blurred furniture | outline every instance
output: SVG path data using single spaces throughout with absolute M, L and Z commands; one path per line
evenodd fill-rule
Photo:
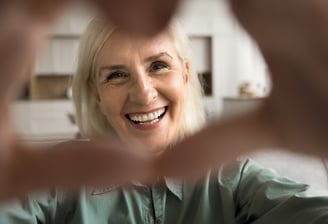
M 78 132 L 78 129 L 72 117 L 74 113 L 73 105 L 71 100 L 54 100 L 52 101 L 18 101 L 13 103 L 11 107 L 12 121 L 14 127 L 17 133 L 21 135 L 25 141 L 62 141 L 70 139 L 75 138 Z

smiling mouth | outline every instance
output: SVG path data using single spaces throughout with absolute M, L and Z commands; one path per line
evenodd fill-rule
M 136 124 L 152 124 L 157 122 L 162 118 L 163 118 L 166 113 L 168 109 L 168 105 L 164 107 L 159 109 L 155 111 L 149 113 L 134 115 L 126 114 L 126 117 L 132 122 Z

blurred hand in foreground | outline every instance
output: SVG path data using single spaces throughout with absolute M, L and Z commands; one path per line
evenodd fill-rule
M 13 132 L 10 121 L 10 104 L 22 87 L 28 80 L 30 71 L 35 61 L 35 57 L 45 43 L 48 30 L 51 25 L 70 4 L 72 0 L 27 0 L 23 1 L 5 1 L 0 3 L 0 73 L 0 101 L 1 105 L 0 132 L 0 201 L 23 195 L 29 192 L 46 188 L 54 185 L 64 188 L 77 188 L 83 184 L 108 184 L 120 182 L 134 178 L 141 178 L 152 169 L 148 168 L 150 161 L 141 155 L 130 152 L 124 147 L 110 140 L 100 140 L 96 142 L 72 142 L 52 147 L 43 146 L 35 149 L 23 144 Z M 165 26 L 174 10 L 176 1 L 160 1 L 144 0 L 140 1 L 126 0 L 121 1 L 113 0 L 97 0 L 92 2 L 102 9 L 115 24 L 133 33 L 147 35 L 153 34 Z
M 273 89 L 270 95 L 259 109 L 236 119 L 219 121 L 210 125 L 200 132 L 182 142 L 166 153 L 159 161 L 159 171 L 162 175 L 179 176 L 196 176 L 207 169 L 215 167 L 227 160 L 234 158 L 238 155 L 247 153 L 253 150 L 277 147 L 299 152 L 322 156 L 327 156 L 328 137 L 328 80 L 327 76 L 328 42 L 328 2 L 323 0 L 308 1 L 301 0 L 231 0 L 232 10 L 240 22 L 258 44 L 268 65 L 271 75 Z
M 328 35 L 326 26 L 328 19 L 328 3 L 323 0 L 308 1 L 304 0 L 231 0 L 232 8 L 240 22 L 257 42 L 270 68 L 273 86 L 271 95 L 257 111 L 232 120 L 218 121 L 177 145 L 157 160 L 154 166 L 149 160 L 126 151 L 124 147 L 108 141 L 88 142 L 75 142 L 55 146 L 53 150 L 31 149 L 19 142 L 11 129 L 9 113 L 9 104 L 28 77 L 28 70 L 33 61 L 38 50 L 45 40 L 44 35 L 52 21 L 58 17 L 61 11 L 70 1 L 38 0 L 30 0 L 13 3 L 2 3 L 0 28 L 2 31 L 0 37 L 0 88 L 1 115 L 0 120 L 0 201 L 54 185 L 66 188 L 78 187 L 82 184 L 109 183 L 147 176 L 151 176 L 150 170 L 156 170 L 158 175 L 181 176 L 197 176 L 209 168 L 217 167 L 220 163 L 252 150 L 270 147 L 281 147 L 292 150 L 326 156 L 328 123 L 326 115 L 328 111 L 328 80 L 324 76 L 327 70 L 326 66 Z M 137 3 L 132 0 L 117 1 L 111 0 L 97 0 L 96 3 L 105 11 L 115 24 L 136 33 L 150 35 L 163 28 L 176 8 L 177 0 L 163 1 L 142 0 Z

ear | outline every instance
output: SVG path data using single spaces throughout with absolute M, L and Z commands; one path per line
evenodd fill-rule
M 188 60 L 184 60 L 184 80 L 186 84 L 189 82 L 190 72 L 190 64 Z

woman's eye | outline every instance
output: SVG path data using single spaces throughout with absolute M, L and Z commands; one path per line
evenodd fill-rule
M 128 77 L 128 74 L 124 72 L 118 71 L 116 71 L 111 73 L 107 76 L 106 81 L 117 83 L 122 82 Z
M 150 70 L 151 72 L 155 72 L 163 69 L 167 69 L 168 67 L 168 65 L 166 63 L 162 62 L 155 62 L 151 64 Z

